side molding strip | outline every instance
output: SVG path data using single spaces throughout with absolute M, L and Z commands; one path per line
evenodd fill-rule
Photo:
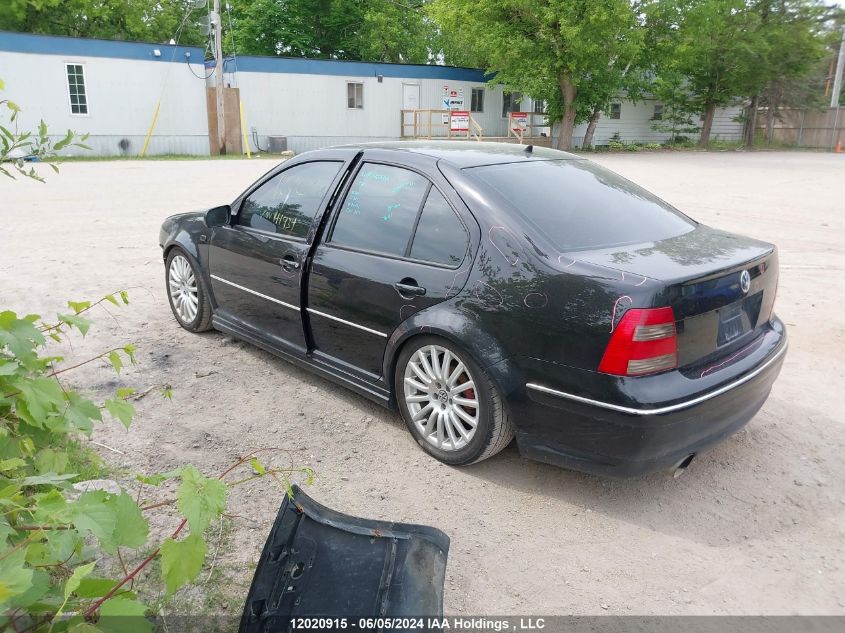
M 211 278 L 220 282 L 231 286 L 243 291 L 262 298 L 298 312 L 300 311 L 300 307 L 282 301 L 232 282 L 212 274 Z
M 307 308 L 308 312 L 316 315 L 321 316 L 352 327 L 365 331 L 372 334 L 387 338 L 388 335 L 379 331 L 354 323 L 329 314 L 318 311 L 312 308 Z
M 786 352 L 788 345 L 785 345 L 775 353 L 764 363 L 744 376 L 735 381 L 706 394 L 677 404 L 651 409 L 632 408 L 587 398 L 553 389 L 534 383 L 527 383 L 526 388 L 586 404 L 633 415 L 645 416 L 658 415 L 688 408 L 720 395 L 749 381 L 758 375 L 766 369 Z

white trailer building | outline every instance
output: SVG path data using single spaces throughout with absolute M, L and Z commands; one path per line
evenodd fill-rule
M 240 56 L 225 61 L 227 152 L 244 152 L 244 136 L 252 151 L 267 150 L 271 137 L 282 137 L 294 153 L 335 144 L 396 139 L 411 136 L 449 136 L 442 109 L 470 112 L 470 132 L 488 139 L 507 138 L 511 112 L 541 112 L 542 104 L 492 84 L 482 70 L 434 65 L 414 65 L 272 57 Z M 136 42 L 125 42 L 0 32 L 0 76 L 6 84 L 6 95 L 23 109 L 18 122 L 20 130 L 35 129 L 42 118 L 57 134 L 68 129 L 91 134 L 87 142 L 97 155 L 139 154 L 152 127 L 147 153 L 206 155 L 217 149 L 215 99 L 208 96 L 213 86 L 213 72 L 203 63 L 204 51 L 199 48 Z M 620 100 L 599 120 L 593 144 L 604 145 L 616 134 L 625 142 L 661 142 L 670 136 L 653 128 L 661 104 L 649 99 L 635 103 Z M 712 137 L 728 140 L 741 138 L 741 124 L 735 120 L 738 107 L 717 111 Z M 573 139 L 577 148 L 583 140 L 586 125 L 577 126 Z M 549 134 L 548 128 L 536 127 L 533 132 Z M 533 122 L 542 122 L 542 115 L 534 115 Z
M 209 154 L 204 81 L 192 76 L 191 71 L 203 78 L 203 50 L 198 48 L 0 32 L 0 76 L 7 86 L 4 96 L 16 102 L 22 110 L 18 123 L 20 130 L 35 130 L 42 119 L 47 122 L 50 130 L 59 134 L 69 129 L 91 134 L 87 142 L 97 155 L 137 154 L 141 149 L 160 99 L 161 104 L 154 136 L 150 140 L 149 153 Z

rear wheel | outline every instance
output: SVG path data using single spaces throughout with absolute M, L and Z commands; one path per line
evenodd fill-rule
M 166 260 L 165 275 L 169 302 L 173 313 L 178 323 L 184 328 L 192 332 L 199 332 L 211 329 L 211 318 L 212 312 L 205 283 L 184 251 L 178 248 L 173 248 L 169 253 Z
M 400 355 L 395 376 L 395 388 L 401 413 L 412 434 L 424 450 L 442 462 L 453 465 L 463 465 L 480 461 L 501 451 L 513 439 L 513 428 L 496 387 L 489 377 L 465 351 L 438 337 L 420 337 L 409 342 Z

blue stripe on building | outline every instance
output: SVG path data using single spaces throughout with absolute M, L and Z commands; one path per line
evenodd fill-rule
M 373 77 L 380 76 L 394 78 L 435 79 L 484 83 L 492 77 L 478 69 L 432 65 L 402 64 L 279 57 L 238 56 L 236 60 L 230 58 L 224 61 L 225 71 L 301 74 L 325 75 L 355 77 Z M 190 63 L 203 63 L 204 53 L 202 48 L 140 42 L 130 42 L 20 33 L 0 31 L 0 51 L 37 54 L 86 57 L 94 57 L 184 63 L 186 53 L 190 53 Z M 156 57 L 153 52 L 157 48 L 162 56 Z M 207 67 L 215 66 L 212 61 Z
M 479 69 L 432 65 L 403 64 L 299 58 L 279 57 L 239 56 L 235 60 L 230 58 L 224 61 L 224 69 L 228 72 L 235 70 L 235 61 L 238 72 L 255 72 L 301 74 L 326 75 L 356 77 L 373 77 L 378 76 L 399 78 L 439 79 L 482 83 L 486 81 L 484 71 Z
M 62 36 L 40 35 L 0 31 L 0 51 L 66 56 L 93 57 L 168 62 L 172 60 L 181 63 L 185 63 L 185 53 L 190 53 L 191 63 L 203 63 L 204 51 L 198 47 L 173 46 L 166 44 L 75 38 Z M 158 58 L 153 54 L 156 48 L 162 53 Z

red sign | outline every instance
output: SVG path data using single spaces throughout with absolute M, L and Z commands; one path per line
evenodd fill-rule
M 455 110 L 450 113 L 450 130 L 453 132 L 469 132 L 469 123 L 470 111 L 461 111 Z
M 528 113 L 524 112 L 513 112 L 511 115 L 512 124 L 515 131 L 519 130 L 523 131 L 527 129 L 528 125 Z

